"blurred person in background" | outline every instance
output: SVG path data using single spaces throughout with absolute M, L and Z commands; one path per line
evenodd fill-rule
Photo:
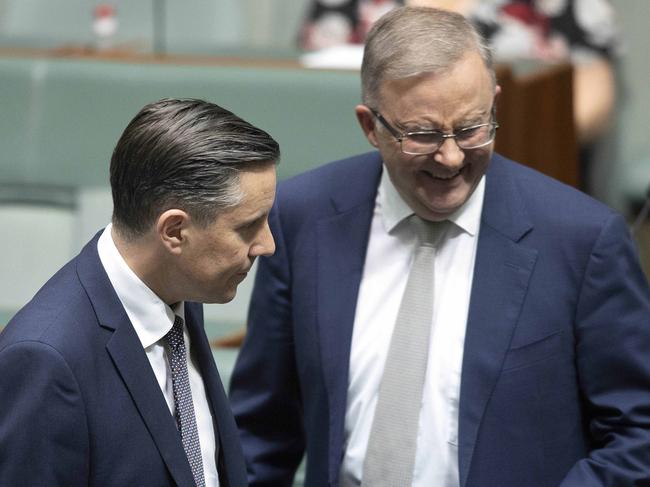
M 589 191 L 588 174 L 598 140 L 609 129 L 617 97 L 615 69 L 621 50 L 621 37 L 616 23 L 615 12 L 609 0 L 405 0 L 406 4 L 441 8 L 461 13 L 471 20 L 490 43 L 497 62 L 512 62 L 527 59 L 550 63 L 568 61 L 574 65 L 574 118 L 580 146 L 580 182 L 582 189 Z M 404 2 L 397 0 L 313 0 L 299 38 L 300 47 L 306 50 L 317 50 L 343 44 L 362 43 L 370 27 L 380 16 Z

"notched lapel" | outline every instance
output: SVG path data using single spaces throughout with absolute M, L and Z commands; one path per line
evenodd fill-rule
M 117 327 L 112 337 L 107 344 L 107 349 L 161 455 L 176 483 L 181 486 L 188 485 L 194 485 L 191 471 L 180 440 L 180 436 L 149 363 L 135 332 L 130 323 L 126 322 Z
M 228 399 L 226 394 L 210 348 L 209 342 L 204 329 L 202 316 L 198 313 L 186 303 L 185 312 L 185 319 L 192 345 L 192 351 L 197 359 L 205 387 L 212 414 L 214 430 L 217 442 L 216 461 L 221 485 L 234 486 L 246 485 L 246 468 L 237 430 Z
M 487 224 L 483 224 L 479 238 L 466 333 L 461 383 L 459 421 L 459 463 L 460 485 L 465 486 L 479 429 L 486 407 L 497 381 L 517 323 L 537 256 L 537 251 L 516 243 Z
M 374 200 L 356 207 L 344 213 L 318 222 L 317 234 L 318 256 L 318 305 L 318 324 L 323 370 L 329 401 L 329 474 L 331 482 L 338 474 L 338 467 L 342 445 L 347 393 L 350 348 L 356 303 L 365 257 Z
M 188 302 L 185 306 L 185 323 L 187 327 L 191 343 L 191 352 L 197 359 L 201 375 L 206 391 L 214 422 L 214 431 L 217 441 L 217 449 L 221 447 L 218 416 L 217 413 L 223 404 L 223 400 L 221 396 L 225 397 L 220 377 L 214 361 L 207 337 L 203 328 L 203 321 L 202 317 L 196 317 L 194 312 L 190 307 Z M 216 452 L 218 458 L 220 451 Z
M 180 486 L 194 486 L 192 474 L 177 429 L 138 337 L 121 304 L 100 261 L 97 251 L 97 240 L 101 232 L 83 248 L 78 260 L 77 271 L 80 280 L 96 313 L 99 325 L 112 333 L 107 342 L 106 349 L 135 404 L 176 484 Z

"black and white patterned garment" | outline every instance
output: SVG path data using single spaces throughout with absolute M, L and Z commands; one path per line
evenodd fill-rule
M 614 59 L 620 50 L 620 34 L 617 28 L 613 7 L 608 0 L 491 0 L 478 2 L 470 17 L 489 41 L 498 60 L 531 59 L 550 61 L 570 60 L 575 63 L 587 62 L 597 58 Z
M 490 42 L 498 60 L 533 59 L 550 61 L 569 60 L 575 63 L 585 62 L 600 57 L 614 59 L 621 50 L 620 33 L 617 28 L 613 8 L 609 0 L 476 0 L 468 15 Z M 315 50 L 342 44 L 362 43 L 372 23 L 386 12 L 404 3 L 398 0 L 315 0 L 312 4 L 300 37 L 301 47 L 307 50 Z
M 303 26 L 299 40 L 300 47 L 306 50 L 317 50 L 344 44 L 362 44 L 372 24 L 383 15 L 403 3 L 398 0 L 313 0 L 306 21 Z

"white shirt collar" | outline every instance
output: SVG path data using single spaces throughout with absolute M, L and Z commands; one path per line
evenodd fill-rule
M 392 182 L 385 167 L 384 166 L 378 191 L 379 193 L 378 200 L 381 211 L 384 226 L 387 233 L 392 232 L 399 223 L 414 213 L 413 211 L 403 199 Z M 458 209 L 447 218 L 465 232 L 472 236 L 476 235 L 479 229 L 484 198 L 485 186 L 485 176 L 483 176 L 476 188 L 468 200 Z
M 133 272 L 119 252 L 111 236 L 112 223 L 105 228 L 97 243 L 100 260 L 144 348 L 148 347 L 156 343 L 170 331 L 176 314 L 184 318 L 184 302 L 177 303 L 174 310 L 166 304 Z

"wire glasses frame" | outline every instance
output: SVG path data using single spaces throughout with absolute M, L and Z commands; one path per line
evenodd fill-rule
M 492 113 L 492 121 L 464 128 L 449 134 L 438 131 L 414 131 L 401 133 L 396 129 L 377 111 L 372 108 L 368 107 L 374 115 L 380 122 L 400 144 L 401 151 L 406 154 L 411 155 L 424 155 L 436 152 L 446 139 L 455 139 L 457 146 L 461 149 L 468 150 L 483 147 L 494 141 L 499 124 L 495 120 L 495 113 L 493 108 Z

